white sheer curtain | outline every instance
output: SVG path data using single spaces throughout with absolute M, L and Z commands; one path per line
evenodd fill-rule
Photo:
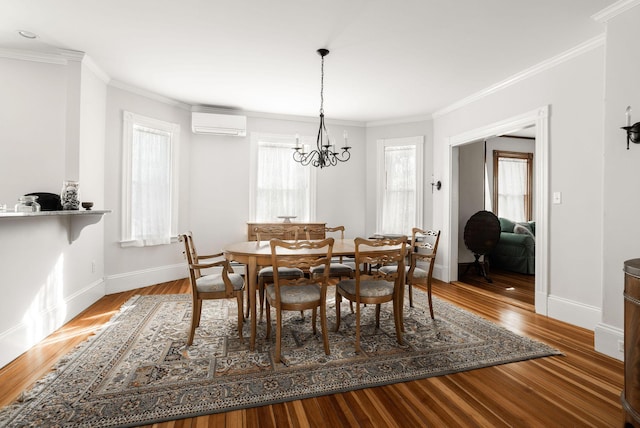
M 171 239 L 171 189 L 172 183 L 171 134 L 166 132 L 147 128 L 136 125 L 133 130 L 133 135 L 131 163 L 131 239 L 137 246 L 168 244 Z
M 526 211 L 525 200 L 527 193 L 527 179 L 528 163 L 527 159 L 505 158 L 499 158 L 498 173 L 498 216 L 502 217 L 518 222 L 523 222 L 528 220 Z
M 294 144 L 263 141 L 259 141 L 257 149 L 256 196 L 255 221 L 262 222 L 269 222 L 278 221 L 277 216 L 297 216 L 296 221 L 310 221 L 311 191 L 311 183 L 310 166 L 305 167 L 294 161 L 292 157 Z
M 384 150 L 385 180 L 386 180 L 383 198 L 381 228 L 380 232 L 387 234 L 410 234 L 416 220 L 416 193 L 417 189 L 416 176 L 416 146 L 411 144 L 406 146 L 387 146 Z

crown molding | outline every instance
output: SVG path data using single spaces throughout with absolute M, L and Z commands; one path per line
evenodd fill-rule
M 56 50 L 59 54 L 63 58 L 68 61 L 75 61 L 82 62 L 86 55 L 85 52 L 81 51 L 66 49 L 61 48 L 57 48 Z
M 107 85 L 111 81 L 111 77 L 95 63 L 95 61 L 87 55 L 85 55 L 82 62 L 87 68 L 91 71 L 101 80 Z
M 189 111 L 191 111 L 191 106 L 185 103 L 171 98 L 165 97 L 151 91 L 145 90 L 135 86 L 127 84 L 123 82 L 116 80 L 111 79 L 109 83 L 109 86 L 120 89 L 157 101 L 173 106 Z
M 606 23 L 611 19 L 640 4 L 640 0 L 620 0 L 591 16 L 593 20 L 599 23 Z
M 57 53 L 31 51 L 29 50 L 7 49 L 0 48 L 0 58 L 4 58 L 45 63 L 61 65 L 66 65 L 68 60 L 64 57 Z
M 293 121 L 297 122 L 318 123 L 319 118 L 315 116 L 303 116 L 272 113 L 251 111 L 247 111 L 240 109 L 204 106 L 200 105 L 194 105 L 190 111 L 197 112 L 224 114 L 230 114 L 243 115 L 248 117 L 274 120 Z M 334 119 L 324 119 L 326 124 L 356 127 L 365 127 L 366 123 L 361 121 L 357 121 Z
M 595 37 L 584 42 L 577 46 L 562 53 L 514 75 L 504 80 L 485 89 L 475 93 L 439 110 L 435 111 L 432 115 L 434 119 L 454 111 L 517 83 L 521 82 L 535 75 L 553 68 L 560 64 L 577 57 L 596 48 L 604 45 L 605 41 L 605 34 L 603 33 Z
M 433 120 L 431 115 L 419 115 L 415 116 L 410 116 L 398 118 L 372 121 L 365 122 L 365 126 L 368 128 L 374 127 L 394 125 L 420 122 L 429 121 Z

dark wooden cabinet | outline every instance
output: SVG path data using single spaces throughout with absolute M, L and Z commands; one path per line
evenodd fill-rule
M 640 259 L 632 259 L 624 263 L 625 280 L 624 297 L 624 388 L 621 398 L 623 408 L 625 412 L 625 427 L 640 427 Z

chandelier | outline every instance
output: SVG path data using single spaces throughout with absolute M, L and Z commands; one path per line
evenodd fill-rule
M 321 60 L 320 121 L 317 139 L 316 149 L 306 153 L 304 146 L 300 145 L 299 138 L 296 134 L 296 145 L 293 150 L 293 159 L 305 166 L 310 165 L 322 168 L 330 166 L 335 166 L 339 162 L 345 162 L 349 160 L 350 156 L 347 131 L 344 131 L 344 146 L 340 148 L 341 152 L 336 152 L 335 145 L 331 143 L 327 130 L 325 126 L 323 104 L 324 99 L 323 95 L 324 79 L 324 57 L 329 54 L 329 50 L 325 49 L 318 49 L 317 53 L 321 56 Z

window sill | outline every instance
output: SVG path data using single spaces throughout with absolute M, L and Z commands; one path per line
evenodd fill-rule
M 178 237 L 176 236 L 172 236 L 170 240 L 170 244 L 145 245 L 137 245 L 136 242 L 138 241 L 130 240 L 123 240 L 119 242 L 121 248 L 125 248 L 134 247 L 142 248 L 155 246 L 164 245 L 169 245 L 178 242 Z

